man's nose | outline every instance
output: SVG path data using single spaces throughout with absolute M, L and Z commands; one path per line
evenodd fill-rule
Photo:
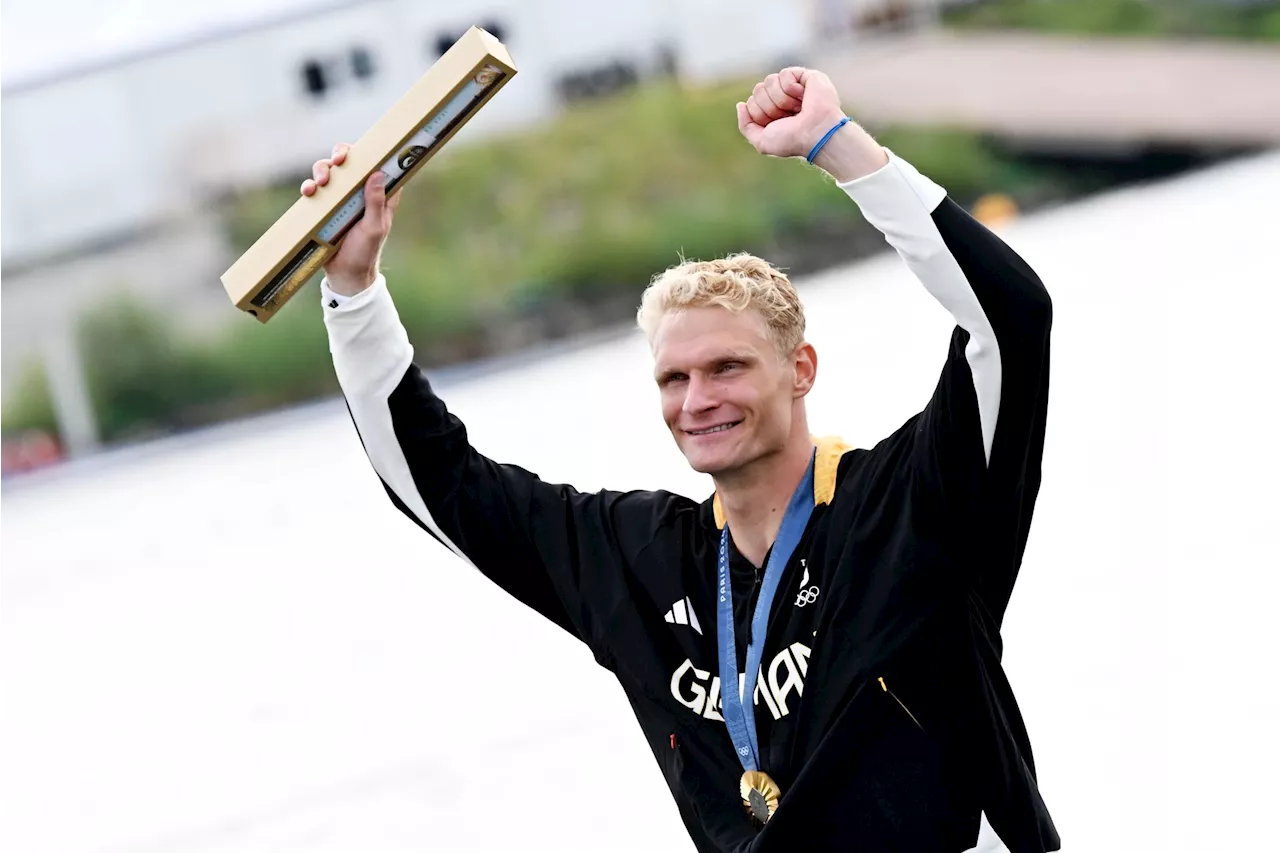
M 689 378 L 683 409 L 686 414 L 698 414 L 713 408 L 719 403 L 715 396 L 713 383 L 709 383 L 696 375 Z

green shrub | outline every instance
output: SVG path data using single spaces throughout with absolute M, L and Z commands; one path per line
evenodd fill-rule
M 1077 35 L 1156 36 L 1167 37 L 1206 37 L 1248 40 L 1280 40 L 1280 2 L 1259 2 L 1246 5 L 1200 0 L 985 0 L 945 10 L 942 19 L 951 26 L 969 28 L 1012 28 Z
M 57 421 L 47 376 L 42 360 L 32 359 L 23 365 L 16 381 L 16 389 L 7 397 L 0 427 L 5 433 L 15 433 L 27 430 L 35 430 L 57 435 Z
M 221 337 L 200 343 L 192 357 L 226 379 L 235 395 L 269 408 L 333 392 L 336 388 L 329 357 L 327 336 L 316 291 L 313 287 L 294 297 L 266 326 L 246 317 L 243 322 L 231 324 Z
M 100 435 L 105 442 L 187 426 L 186 412 L 193 408 L 222 399 L 235 390 L 232 380 L 183 338 L 174 335 L 166 318 L 126 291 L 87 312 L 79 327 L 79 341 L 89 393 L 98 417 Z
M 1258 40 L 1273 41 L 1280 41 L 1280 4 L 1276 4 L 1276 8 L 1259 10 L 1254 31 Z

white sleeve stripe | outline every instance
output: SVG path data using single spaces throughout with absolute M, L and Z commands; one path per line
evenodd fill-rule
M 473 565 L 470 560 L 444 533 L 427 508 L 414 482 L 412 473 L 395 433 L 389 406 L 384 399 L 381 403 L 374 401 L 350 401 L 349 407 L 364 444 L 367 456 L 378 475 L 434 537 L 466 562 Z
M 430 513 L 414 482 L 412 473 L 396 435 L 388 400 L 412 363 L 413 350 L 386 286 L 385 280 L 380 274 L 372 286 L 334 308 L 329 305 L 327 282 L 321 284 L 323 308 L 336 375 L 370 462 L 376 473 L 422 524 L 442 543 L 466 562 L 471 563 L 464 553 L 446 536 Z
M 888 150 L 889 163 L 871 175 L 838 184 L 857 204 L 868 221 L 882 233 L 925 287 L 971 336 L 965 352 L 972 375 L 978 407 L 985 458 L 989 464 L 1001 397 L 1001 354 L 994 330 L 975 292 L 958 263 L 947 247 L 931 215 L 946 196 L 946 191 Z

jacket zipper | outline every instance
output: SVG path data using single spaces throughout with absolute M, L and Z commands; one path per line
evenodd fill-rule
M 878 677 L 878 681 L 884 692 L 891 696 L 908 715 L 921 731 L 927 733 L 924 728 L 919 722 L 915 716 L 899 698 L 888 687 L 883 677 Z

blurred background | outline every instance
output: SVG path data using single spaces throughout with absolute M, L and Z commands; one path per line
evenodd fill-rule
M 1203 608 L 1219 589 L 1264 606 L 1248 589 L 1280 568 L 1270 488 L 1278 469 L 1270 445 L 1276 359 L 1267 345 L 1280 281 L 1264 250 L 1280 233 L 1272 199 L 1280 182 L 1280 3 L 1266 0 L 496 0 L 192 0 L 10 0 L 3 8 L 2 282 L 4 833 L 10 851 L 502 849 L 686 849 L 676 815 L 617 692 L 583 653 L 441 555 L 387 505 L 340 406 L 314 281 L 264 327 L 232 306 L 218 277 L 293 201 L 313 161 L 360 135 L 472 24 L 505 41 L 520 72 L 407 186 L 384 266 L 416 351 L 487 448 L 583 487 L 663 487 L 706 495 L 663 438 L 630 321 L 648 277 L 677 261 L 751 250 L 786 268 L 810 300 L 813 329 L 830 322 L 831 374 L 849 368 L 848 399 L 827 403 L 833 432 L 873 443 L 927 400 L 950 326 L 924 298 L 885 296 L 905 279 L 854 205 L 801 162 L 762 159 L 738 136 L 733 107 L 762 75 L 792 63 L 822 68 L 834 78 L 849 113 L 1033 259 L 1053 291 L 1062 337 L 1059 433 L 1046 452 L 1046 499 L 1027 559 L 1060 585 L 1030 586 L 1014 624 L 1033 734 L 1049 732 L 1048 798 L 1070 850 L 1156 849 L 1143 832 L 1160 826 L 1162 849 L 1219 850 L 1252 837 L 1239 813 L 1268 782 L 1246 758 L 1276 743 L 1255 733 L 1280 719 L 1280 697 L 1255 679 L 1275 641 L 1265 614 Z M 649 782 L 643 793 L 548 814 L 518 800 L 531 765 L 587 798 L 627 766 Z M 1182 724 L 1213 728 L 1214 750 L 1247 763 L 1189 775 L 1168 751 L 1197 737 Z M 562 666 L 481 674 L 474 662 L 512 636 Z M 546 700 L 518 736 L 499 706 L 515 683 Z M 1214 703 L 1227 688 L 1237 716 L 1229 734 Z M 1171 720 L 1189 685 L 1207 705 Z M 1081 729 L 1111 745 L 1084 760 Z M 1202 799 L 1206 775 L 1221 784 L 1217 812 Z M 1108 532 L 1082 537 L 1081 512 Z M 1183 648 L 1192 629 L 1218 644 Z
M 335 391 L 315 298 L 302 297 L 266 329 L 230 310 L 218 277 L 291 203 L 312 162 L 341 140 L 355 140 L 472 23 L 506 41 L 521 68 L 516 79 L 412 185 L 387 262 L 402 288 L 401 309 L 422 358 L 433 366 L 457 364 L 629 320 L 639 283 L 676 260 L 742 249 L 767 255 L 798 275 L 880 250 L 856 211 L 816 182 L 797 181 L 797 163 L 761 161 L 723 118 L 753 79 L 788 62 L 828 68 L 857 117 L 971 207 L 986 197 L 1027 212 L 1123 183 L 1167 174 L 1275 143 L 1280 4 L 1250 0 L 769 0 L 637 0 L 601 9 L 577 0 L 487 0 L 454 4 L 285 0 L 184 3 L 13 0 L 4 13 L 3 408 L 4 473 L 330 395 Z

